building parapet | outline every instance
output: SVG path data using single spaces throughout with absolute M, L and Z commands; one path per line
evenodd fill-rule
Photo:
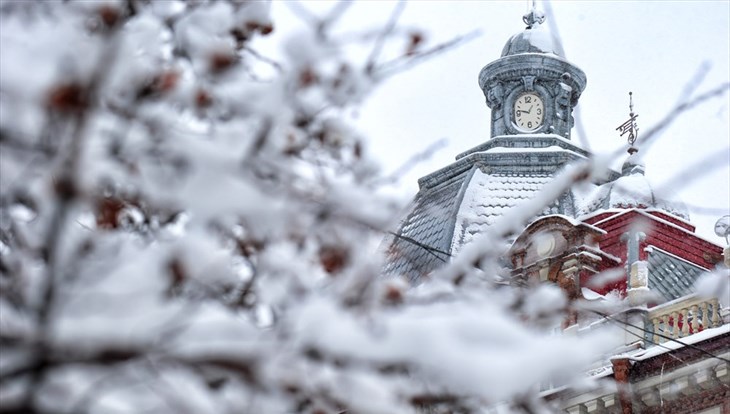
M 693 294 L 648 310 L 646 323 L 647 329 L 646 343 L 651 344 L 659 344 L 676 339 L 683 338 L 706 329 L 718 327 L 723 324 L 722 312 L 717 298 L 706 298 Z

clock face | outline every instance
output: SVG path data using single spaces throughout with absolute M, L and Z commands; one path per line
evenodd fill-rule
M 516 100 L 514 104 L 514 116 L 515 124 L 522 129 L 528 131 L 533 131 L 537 129 L 543 124 L 544 116 L 544 105 L 542 100 L 539 95 L 533 92 L 528 92 L 520 95 Z

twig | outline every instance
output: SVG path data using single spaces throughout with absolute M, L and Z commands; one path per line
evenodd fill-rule
M 432 143 L 422 151 L 412 156 L 393 172 L 379 181 L 379 183 L 392 183 L 396 182 L 406 174 L 411 169 L 421 162 L 429 159 L 439 150 L 443 148 L 447 145 L 447 139 L 443 138 Z
M 435 55 L 453 48 L 481 36 L 481 30 L 475 30 L 464 35 L 458 36 L 446 42 L 440 44 L 427 50 L 410 55 L 405 55 L 380 65 L 377 69 L 378 74 L 384 77 L 390 76 L 396 73 L 407 69 Z
M 330 27 L 340 19 L 353 3 L 353 1 L 349 0 L 340 0 L 330 11 L 326 17 L 321 21 L 318 28 L 318 32 L 323 35 Z
M 320 23 L 319 18 L 308 9 L 302 5 L 300 1 L 292 0 L 283 2 L 294 14 L 304 22 L 308 24 L 316 25 Z
M 730 83 L 726 82 L 692 99 L 676 105 L 665 117 L 642 136 L 637 139 L 637 146 L 644 148 L 650 146 L 660 133 L 664 130 L 681 114 L 690 110 L 706 101 L 723 95 L 730 90 Z
M 435 257 L 441 261 L 446 263 L 446 259 L 436 254 L 437 253 L 441 254 L 447 257 L 451 257 L 451 254 L 448 253 L 434 247 L 427 245 L 416 240 L 410 237 L 390 231 L 387 232 L 387 233 L 397 238 L 408 242 L 422 248 Z
M 542 2 L 547 16 L 547 22 L 559 55 L 565 58 L 567 58 L 563 45 L 562 39 L 559 33 L 559 29 L 551 4 L 550 0 L 546 0 Z M 590 142 L 583 123 L 580 106 L 577 106 L 573 108 L 575 124 L 578 140 L 583 148 L 590 152 L 591 152 Z
M 284 72 L 283 66 L 278 62 L 272 59 L 262 55 L 260 53 L 248 46 L 246 46 L 242 49 L 247 52 L 256 58 L 263 62 L 268 64 L 276 69 L 280 74 Z
M 395 27 L 398 19 L 405 6 L 405 1 L 399 0 L 392 12 L 386 25 L 381 32 L 379 32 L 369 57 L 365 66 L 367 73 L 372 74 L 375 68 L 377 60 L 387 37 L 391 34 Z
M 723 150 L 718 151 L 699 160 L 677 173 L 658 189 L 660 193 L 672 189 L 677 188 L 680 183 L 685 186 L 694 181 L 708 174 L 717 168 L 722 167 L 728 167 L 727 163 L 730 152 L 730 147 L 727 147 Z M 724 213 L 728 211 L 728 207 L 714 209 L 703 206 L 689 204 L 685 202 L 684 204 L 695 211 L 707 211 L 708 213 Z
M 676 106 L 680 105 L 689 99 L 693 93 L 698 88 L 709 72 L 712 66 L 710 62 L 705 61 L 700 64 L 693 76 L 685 85 L 675 105 Z
M 57 203 L 55 211 L 52 213 L 45 244 L 48 259 L 46 267 L 46 273 L 39 289 L 41 293 L 41 299 L 37 314 L 37 329 L 39 333 L 38 344 L 36 348 L 38 363 L 30 373 L 30 377 L 25 406 L 33 407 L 33 398 L 44 379 L 46 368 L 46 360 L 48 356 L 50 315 L 55 306 L 56 285 L 61 271 L 60 264 L 60 242 L 73 204 L 78 196 L 78 185 L 80 181 L 80 161 L 83 143 L 86 137 L 86 129 L 93 106 L 97 100 L 98 89 L 103 83 L 118 55 L 118 45 L 119 39 L 118 30 L 114 29 L 109 35 L 109 41 L 85 89 L 84 100 L 89 106 L 78 111 L 74 116 L 75 126 L 72 132 L 69 150 L 60 166 L 59 182 L 56 189 Z

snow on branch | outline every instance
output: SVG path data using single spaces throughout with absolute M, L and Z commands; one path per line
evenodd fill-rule
M 428 407 L 469 410 L 507 400 L 534 407 L 538 385 L 553 378 L 570 384 L 612 342 L 607 332 L 573 338 L 550 335 L 550 330 L 527 325 L 513 310 L 527 298 L 535 311 L 551 321 L 561 316 L 565 303 L 560 291 L 548 287 L 519 295 L 496 281 L 503 240 L 565 190 L 593 175 L 600 160 L 570 167 L 530 204 L 506 217 L 437 274 L 431 285 L 411 290 L 401 281 L 380 277 L 383 259 L 375 248 L 402 207 L 377 191 L 384 178 L 363 137 L 345 115 L 346 109 L 365 101 L 384 75 L 399 72 L 474 37 L 472 33 L 440 45 L 429 45 L 419 31 L 396 31 L 401 2 L 378 34 L 360 39 L 372 43 L 370 59 L 358 63 L 348 52 L 348 43 L 327 32 L 350 9 L 344 1 L 321 18 L 297 3 L 287 4 L 306 22 L 306 30 L 285 40 L 285 57 L 274 62 L 254 42 L 279 30 L 265 1 L 73 1 L 59 2 L 8 2 L 0 6 L 0 351 L 0 405 L 5 412 L 155 412 L 159 413 L 284 412 L 409 413 Z M 405 35 L 408 47 L 395 61 L 378 62 L 384 43 Z M 677 108 L 674 116 L 704 97 Z

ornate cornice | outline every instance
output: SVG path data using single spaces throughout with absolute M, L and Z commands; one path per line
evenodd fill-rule
M 590 156 L 589 152 L 558 136 L 547 134 L 526 134 L 524 135 L 519 135 L 497 136 L 486 142 L 466 151 L 461 153 L 456 156 L 457 160 L 466 156 L 472 153 L 480 152 L 484 152 L 496 147 L 511 148 L 546 148 L 552 146 L 556 146 L 582 155 L 586 157 Z
M 445 167 L 419 179 L 418 182 L 421 189 L 435 187 L 469 170 L 474 164 L 478 164 L 485 172 L 489 170 L 502 173 L 553 173 L 560 169 L 568 162 L 585 159 L 583 155 L 567 150 L 556 148 L 554 150 L 529 152 L 520 151 L 510 152 L 479 152 L 470 154 Z
M 525 53 L 516 55 L 505 56 L 487 65 L 479 73 L 479 84 L 486 96 L 491 83 L 496 81 L 503 82 L 518 80 L 526 76 L 534 76 L 538 79 L 567 81 L 573 89 L 573 99 L 577 99 L 585 88 L 587 83 L 586 74 L 576 66 L 557 56 L 541 53 Z M 570 79 L 565 79 L 564 73 L 570 74 Z

